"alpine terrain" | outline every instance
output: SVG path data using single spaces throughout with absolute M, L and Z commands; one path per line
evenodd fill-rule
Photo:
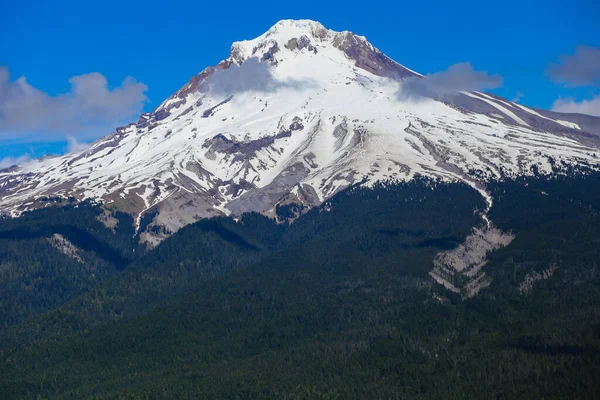
M 89 198 L 134 216 L 135 227 L 142 240 L 154 245 L 185 225 L 203 218 L 241 214 L 252 210 L 274 216 L 275 206 L 296 203 L 308 207 L 319 205 L 343 189 L 357 183 L 372 185 L 375 181 L 404 180 L 422 176 L 462 182 L 476 189 L 486 200 L 483 214 L 494 202 L 485 185 L 498 178 L 556 172 L 570 165 L 599 166 L 600 118 L 532 109 L 483 92 L 468 92 L 427 95 L 413 91 L 414 83 L 426 78 L 388 58 L 362 36 L 329 30 L 317 22 L 306 20 L 282 20 L 256 39 L 233 43 L 228 58 L 198 74 L 150 113 L 142 114 L 138 120 L 93 143 L 88 149 L 58 157 L 45 158 L 0 171 L 0 211 L 12 216 L 47 205 L 59 198 L 80 201 Z
M 600 118 L 534 109 L 486 93 L 455 90 L 392 61 L 359 35 L 328 30 L 318 22 L 283 20 L 256 39 L 234 43 L 227 59 L 202 71 L 152 112 L 75 153 L 36 160 L 0 171 L 0 399 L 307 399 L 593 399 L 600 391 Z

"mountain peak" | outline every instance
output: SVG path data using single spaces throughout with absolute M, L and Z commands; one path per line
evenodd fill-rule
M 215 66 L 209 66 L 190 79 L 188 83 L 157 107 L 150 116 L 152 120 L 161 119 L 168 114 L 170 108 L 180 106 L 188 96 L 197 94 L 204 83 L 211 79 L 214 73 L 220 70 L 226 70 L 235 65 L 240 66 L 252 58 L 273 67 L 285 66 L 283 75 L 294 78 L 300 75 L 321 74 L 314 67 L 319 60 L 336 63 L 350 69 L 358 68 L 374 75 L 399 81 L 407 77 L 422 76 L 388 57 L 370 43 L 365 37 L 346 30 L 340 32 L 328 29 L 319 22 L 306 19 L 297 20 L 285 19 L 279 21 L 268 30 L 254 39 L 233 42 L 229 57 L 223 60 Z
M 153 243 L 182 226 L 201 218 L 252 211 L 272 213 L 277 205 L 295 202 L 310 207 L 318 204 L 351 184 L 368 181 L 409 179 L 420 174 L 448 180 L 461 180 L 488 196 L 482 188 L 488 180 L 507 175 L 529 174 L 532 168 L 546 173 L 561 162 L 597 164 L 598 138 L 573 121 L 478 92 L 466 93 L 449 104 L 429 98 L 411 102 L 397 95 L 405 77 L 419 76 L 384 55 L 364 38 L 347 31 L 335 32 L 309 20 L 282 20 L 255 39 L 234 43 L 230 57 L 202 71 L 151 113 L 142 114 L 139 120 L 92 144 L 87 150 L 0 171 L 0 210 L 13 215 L 47 205 L 50 198 L 98 199 L 134 216 L 137 228 Z M 153 217 L 152 226 L 141 222 L 144 216 Z
M 388 57 L 376 48 L 363 36 L 357 35 L 349 31 L 334 31 L 326 28 L 319 22 L 311 20 L 296 20 L 286 19 L 278 22 L 267 31 L 255 39 L 234 42 L 231 48 L 230 56 L 226 63 L 235 63 L 239 65 L 251 58 L 256 58 L 262 61 L 268 61 L 274 65 L 295 57 L 300 53 L 311 54 L 325 54 L 329 57 L 334 57 L 341 52 L 345 57 L 347 63 L 379 76 L 401 79 L 418 74 L 404 67 Z
M 284 19 L 279 21 L 270 28 L 266 33 L 271 35 L 287 29 L 295 29 L 301 31 L 309 32 L 318 31 L 327 31 L 334 32 L 325 28 L 320 22 L 308 19 L 300 19 L 296 20 L 292 19 Z
M 273 53 L 286 48 L 292 51 L 299 50 L 310 47 L 312 50 L 316 44 L 329 39 L 339 33 L 326 29 L 321 23 L 310 20 L 294 20 L 289 19 L 279 21 L 263 34 L 254 39 L 234 42 L 232 45 L 230 58 L 235 62 L 239 64 L 250 58 L 260 58 L 270 51 Z M 305 44 L 299 48 L 292 43 L 298 43 Z

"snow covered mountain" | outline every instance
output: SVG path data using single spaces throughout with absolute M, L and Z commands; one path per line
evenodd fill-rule
M 343 188 L 362 180 L 409 179 L 417 174 L 463 181 L 479 190 L 491 202 L 485 190 L 485 181 L 505 175 L 531 174 L 534 169 L 550 172 L 554 163 L 599 165 L 600 143 L 600 118 L 532 109 L 483 92 L 463 92 L 441 98 L 407 96 L 402 87 L 424 77 L 388 58 L 362 37 L 349 32 L 334 32 L 311 20 L 283 20 L 254 40 L 233 43 L 229 58 L 201 72 L 152 112 L 141 115 L 138 121 L 103 138 L 84 151 L 39 160 L 0 171 L 0 210 L 13 215 L 47 204 L 47 197 L 93 198 L 135 215 L 138 227 L 145 213 L 155 216 L 143 238 L 154 243 L 163 236 L 153 225 L 171 232 L 200 218 L 251 211 L 270 212 L 280 203 L 295 201 L 310 206 L 319 204 Z

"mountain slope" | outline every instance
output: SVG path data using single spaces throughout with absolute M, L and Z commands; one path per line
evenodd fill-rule
M 465 299 L 433 283 L 427 274 L 440 250 L 453 248 L 481 221 L 472 209 L 482 206 L 483 198 L 464 184 L 435 183 L 422 179 L 370 188 L 357 187 L 344 191 L 299 217 L 293 224 L 281 224 L 257 214 L 203 220 L 182 229 L 112 278 L 64 305 L 25 322 L 15 330 L 0 330 L 0 391 L 2 398 L 111 399 L 175 398 L 288 399 L 491 398 L 532 399 L 594 398 L 598 390 L 600 343 L 599 293 L 600 173 L 554 177 L 528 177 L 491 183 L 488 188 L 495 201 L 489 213 L 500 229 L 516 233 L 515 241 L 492 254 L 486 269 L 493 282 L 476 297 Z
M 492 199 L 485 191 L 485 182 L 494 178 L 552 171 L 563 163 L 598 165 L 600 119 L 575 115 L 564 115 L 531 109 L 485 93 L 461 93 L 449 98 L 413 98 L 402 91 L 405 82 L 423 77 L 388 58 L 363 38 L 350 32 L 333 32 L 316 22 L 284 20 L 254 40 L 233 43 L 229 57 L 216 66 L 205 69 L 151 113 L 143 114 L 137 123 L 121 128 L 81 152 L 34 162 L 0 172 L 0 209 L 12 215 L 47 204 L 39 201 L 45 196 L 72 196 L 78 199 L 95 198 L 136 216 L 136 225 L 148 230 L 141 237 L 153 242 L 197 219 L 220 215 L 239 214 L 247 211 L 272 212 L 277 204 L 294 202 L 313 207 L 354 182 L 412 178 L 417 174 L 462 181 L 477 189 L 491 203 Z M 151 221 L 142 225 L 145 213 Z

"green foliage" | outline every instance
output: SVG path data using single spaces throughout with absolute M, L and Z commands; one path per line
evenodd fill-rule
M 119 220 L 114 232 L 104 226 L 96 217 L 101 211 L 99 207 L 87 202 L 77 206 L 54 207 L 26 213 L 18 219 L 5 219 L 0 221 L 0 313 L 0 327 L 9 327 L 47 310 L 52 309 L 89 290 L 99 282 L 107 279 L 123 268 L 135 257 L 134 253 L 138 245 L 132 240 L 133 230 L 131 218 L 124 214 L 118 214 Z M 66 254 L 49 241 L 54 234 L 60 234 L 79 249 L 76 256 Z
M 237 220 L 219 217 L 187 226 L 107 280 L 99 282 L 70 301 L 1 332 L 0 389 L 3 398 L 182 398 L 254 399 L 545 398 L 593 398 L 599 389 L 600 357 L 599 283 L 598 272 L 600 225 L 600 175 L 589 175 L 555 179 L 541 177 L 490 184 L 494 199 L 492 219 L 500 228 L 517 233 L 512 244 L 492 254 L 485 270 L 493 280 L 491 286 L 466 302 L 432 282 L 428 276 L 435 253 L 460 243 L 481 220 L 475 211 L 483 209 L 483 199 L 468 186 L 419 180 L 407 183 L 382 183 L 370 189 L 352 188 L 291 222 L 279 224 L 259 214 L 246 214 Z M 549 279 L 537 281 L 527 294 L 518 290 L 526 274 L 545 271 L 554 262 L 558 267 Z

